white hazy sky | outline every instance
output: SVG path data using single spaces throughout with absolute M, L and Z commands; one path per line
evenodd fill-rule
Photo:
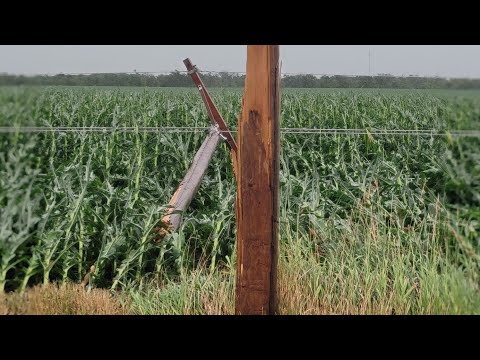
M 0 45 L 0 72 L 20 74 L 95 72 L 158 71 L 184 70 L 182 60 L 188 56 L 200 69 L 224 71 L 245 71 L 246 46 L 241 45 L 76 45 Z M 372 74 L 385 73 L 396 75 L 415 75 L 480 78 L 480 46 L 475 45 L 315 45 L 285 45 L 280 47 L 283 72 L 306 73 L 369 75 L 369 50 L 371 54 L 371 61 L 370 65 Z

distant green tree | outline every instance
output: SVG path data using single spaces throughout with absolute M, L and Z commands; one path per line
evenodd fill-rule
M 387 88 L 420 89 L 480 89 L 480 79 L 453 79 L 418 77 L 397 77 L 387 74 L 382 74 L 378 76 L 359 76 L 353 77 L 338 75 L 317 77 L 310 74 L 303 75 L 287 75 L 282 78 L 282 86 L 286 88 Z M 149 87 L 190 87 L 194 84 L 187 73 L 175 71 L 168 74 L 153 75 L 149 74 L 107 74 L 73 75 L 58 74 L 53 76 L 38 75 L 34 76 L 15 75 L 0 73 L 0 86 L 33 85 L 53 86 L 57 85 L 80 86 L 126 86 Z M 243 87 L 245 82 L 245 76 L 226 72 L 218 73 L 202 73 L 202 78 L 207 87 Z

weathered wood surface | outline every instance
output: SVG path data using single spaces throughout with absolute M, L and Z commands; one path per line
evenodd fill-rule
M 260 46 L 256 45 L 247 47 L 247 71 L 243 104 L 237 141 L 238 146 L 237 155 L 238 166 L 236 214 L 237 218 L 237 256 L 236 299 L 235 310 L 236 314 L 276 314 L 278 306 L 277 299 L 278 219 L 279 163 L 279 121 L 280 101 L 279 46 Z
M 177 230 L 181 222 L 183 213 L 187 209 L 198 190 L 213 155 L 219 143 L 222 139 L 216 127 L 211 126 L 208 135 L 197 152 L 187 173 L 174 194 L 169 204 L 170 206 L 162 220 L 169 230 L 160 229 L 160 234 L 163 235 Z
M 227 126 L 223 118 L 220 114 L 209 93 L 199 75 L 195 67 L 189 58 L 188 58 L 183 61 L 185 66 L 191 76 L 193 81 L 197 87 L 207 109 L 208 114 L 212 124 L 217 125 L 225 138 L 230 148 L 231 159 L 235 176 L 237 176 L 237 145 L 235 140 L 232 135 L 229 131 Z

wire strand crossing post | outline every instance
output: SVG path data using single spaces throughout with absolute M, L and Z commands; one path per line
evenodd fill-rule
M 235 310 L 236 314 L 276 314 L 278 309 L 277 291 L 278 225 L 279 163 L 279 150 L 280 83 L 279 66 L 279 46 L 249 45 L 247 49 L 247 71 L 243 104 L 238 131 L 238 150 L 237 154 L 238 166 L 237 197 L 237 254 L 236 299 Z

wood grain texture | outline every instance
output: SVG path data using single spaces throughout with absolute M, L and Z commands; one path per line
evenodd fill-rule
M 198 190 L 208 166 L 221 138 L 218 132 L 214 127 L 211 127 L 208 135 L 197 152 L 187 173 L 174 194 L 169 204 L 171 206 L 164 217 L 163 216 L 162 221 L 168 228 L 169 233 L 177 230 L 181 222 L 183 212 L 187 209 Z M 164 229 L 160 230 L 160 235 L 166 235 L 166 231 Z
M 278 228 L 279 154 L 279 115 L 280 107 L 279 46 L 252 46 L 247 47 L 247 72 L 243 105 L 238 131 L 237 150 L 238 171 L 236 212 L 237 216 L 237 265 L 235 314 L 257 315 L 262 314 L 276 314 L 278 306 L 277 285 Z
M 226 123 L 223 118 L 219 112 L 210 95 L 199 74 L 189 58 L 188 58 L 183 61 L 188 71 L 191 72 L 190 75 L 199 92 L 206 107 L 208 115 L 212 124 L 213 125 L 217 125 L 222 132 L 230 148 L 231 159 L 232 161 L 235 177 L 237 177 L 237 145 L 235 140 L 229 130 Z

